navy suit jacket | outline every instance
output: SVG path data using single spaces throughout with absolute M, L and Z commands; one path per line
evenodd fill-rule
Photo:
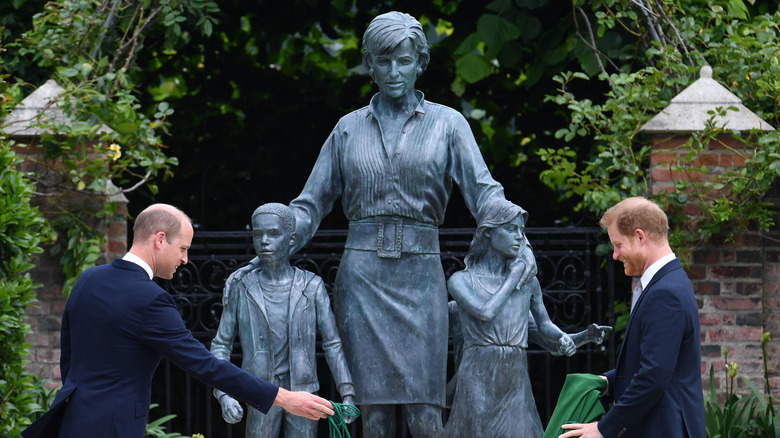
M 49 411 L 23 432 L 23 437 L 98 438 L 143 438 L 151 401 L 151 379 L 162 357 L 166 357 L 201 382 L 216 387 L 265 413 L 271 408 L 279 388 L 241 370 L 227 361 L 216 359 L 186 328 L 172 297 L 154 282 L 140 266 L 118 258 L 112 264 L 93 267 L 84 272 L 72 290 L 63 315 L 61 335 L 61 370 L 63 385 Z
M 701 373 L 701 353 L 698 308 L 691 284 L 679 261 L 674 259 L 662 267 L 650 281 L 640 296 L 630 317 L 616 367 L 606 374 L 609 384 L 609 396 L 614 398 L 614 404 L 597 425 L 604 438 L 627 437 L 706 438 Z

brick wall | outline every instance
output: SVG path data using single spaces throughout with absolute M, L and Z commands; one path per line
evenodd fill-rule
M 739 375 L 746 377 L 760 389 L 765 389 L 763 357 L 760 342 L 763 332 L 770 332 L 771 340 L 767 346 L 770 385 L 775 393 L 780 393 L 780 323 L 780 231 L 775 227 L 768 233 L 750 230 L 739 233 L 730 240 L 718 235 L 691 251 L 687 271 L 692 282 L 699 306 L 702 337 L 702 377 L 708 394 L 710 366 L 714 368 L 717 387 L 723 390 L 726 377 L 723 350 L 728 349 L 728 361 L 739 363 Z M 708 172 L 679 170 L 672 165 L 679 157 L 689 152 L 682 146 L 687 137 L 654 138 L 650 169 L 653 195 L 674 188 L 677 181 L 700 181 L 723 173 L 728 169 L 744 165 L 744 146 L 729 136 L 710 144 L 697 154 L 693 166 L 706 165 Z M 778 208 L 780 204 L 773 191 L 766 200 Z M 737 391 L 748 392 L 749 387 L 737 378 Z M 697 214 L 696 206 L 692 204 L 685 208 L 685 213 Z M 776 215 L 775 223 L 780 224 L 780 215 Z
M 58 257 L 50 256 L 47 247 L 34 261 L 35 267 L 31 272 L 34 283 L 42 285 L 35 290 L 37 302 L 27 309 L 27 321 L 30 325 L 32 333 L 27 334 L 25 338 L 30 345 L 27 368 L 33 375 L 40 376 L 47 380 L 47 385 L 50 389 L 61 386 L 61 377 L 59 365 L 60 355 L 60 333 L 61 319 L 66 302 L 62 289 L 65 279 Z M 111 200 L 117 202 L 117 219 L 91 224 L 104 235 L 106 242 L 96 263 L 103 264 L 123 255 L 127 250 L 127 200 L 121 195 L 117 197 L 104 196 L 100 202 Z M 18 155 L 25 157 L 24 168 L 51 183 L 62 183 L 52 170 L 58 170 L 58 163 L 45 160 L 42 149 L 32 146 L 17 148 Z M 55 196 L 39 196 L 33 200 L 45 213 L 47 204 L 61 202 L 62 198 Z M 45 191 L 45 187 L 38 190 Z
M 31 326 L 32 333 L 26 335 L 26 342 L 30 343 L 28 362 L 26 368 L 34 375 L 39 375 L 48 380 L 49 389 L 60 386 L 61 382 L 61 376 L 59 367 L 60 353 L 60 334 L 61 318 L 67 299 L 63 296 L 62 289 L 65 279 L 58 257 L 51 257 L 45 252 L 36 258 L 35 267 L 31 273 L 34 282 L 42 285 L 35 290 L 37 302 L 27 309 L 27 321 Z M 125 219 L 101 226 L 105 231 L 106 243 L 96 264 L 103 264 L 123 255 L 127 249 L 127 223 Z
M 33 281 L 42 286 L 35 290 L 37 302 L 27 309 L 27 321 L 30 325 L 32 332 L 26 335 L 25 340 L 30 344 L 27 369 L 32 374 L 46 379 L 49 389 L 60 386 L 61 376 L 59 365 L 60 355 L 60 333 L 61 317 L 65 307 L 66 300 L 62 294 L 62 286 L 65 280 L 64 275 L 58 259 L 47 255 L 39 255 L 35 261 L 35 267 L 32 272 Z

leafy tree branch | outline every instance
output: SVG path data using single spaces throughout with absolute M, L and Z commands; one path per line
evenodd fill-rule
M 620 198 L 639 194 L 649 195 L 648 176 L 644 173 L 649 164 L 650 141 L 639 129 L 649 118 L 663 109 L 682 87 L 694 81 L 700 65 L 711 64 L 716 77 L 731 89 L 744 103 L 772 125 L 778 126 L 777 99 L 780 84 L 774 79 L 778 72 L 777 54 L 780 50 L 779 13 L 757 15 L 750 19 L 736 2 L 729 2 L 731 15 L 723 16 L 724 9 L 717 5 L 708 8 L 660 2 L 649 5 L 637 0 L 630 3 L 648 15 L 643 19 L 619 4 L 590 2 L 591 14 L 598 19 L 598 35 L 629 18 L 633 21 L 622 24 L 625 29 L 645 29 L 638 39 L 652 42 L 645 59 L 646 67 L 637 71 L 607 75 L 603 68 L 597 79 L 608 84 L 610 89 L 601 103 L 575 96 L 576 81 L 592 82 L 596 79 L 583 73 L 563 73 L 555 77 L 560 87 L 546 99 L 568 109 L 571 124 L 556 131 L 556 138 L 568 143 L 579 137 L 592 138 L 595 148 L 583 157 L 566 145 L 540 149 L 539 156 L 549 167 L 541 173 L 542 180 L 552 188 L 557 188 L 563 197 L 578 199 L 576 206 L 598 214 Z M 673 189 L 655 195 L 659 203 L 673 211 L 672 242 L 690 250 L 717 234 L 730 238 L 736 230 L 754 229 L 765 232 L 774 225 L 771 207 L 763 198 L 780 175 L 780 136 L 776 131 L 734 132 L 727 126 L 718 126 L 716 120 L 735 108 L 719 108 L 713 111 L 705 129 L 691 134 L 688 140 L 671 151 L 677 158 L 667 162 L 669 174 L 677 176 Z M 720 174 L 712 174 L 697 159 L 708 144 L 716 145 L 744 160 L 744 165 L 727 169 Z M 666 39 L 663 28 L 671 30 L 676 38 Z M 697 205 L 697 213 L 691 213 L 690 204 Z
M 12 75 L 17 75 L 17 82 L 8 87 L 3 104 L 6 112 L 12 111 L 30 89 L 22 80 L 25 63 L 32 63 L 45 70 L 62 86 L 62 92 L 44 109 L 43 113 L 62 112 L 64 118 L 39 116 L 27 122 L 39 132 L 36 138 L 14 147 L 27 149 L 28 160 L 38 166 L 39 172 L 30 178 L 40 195 L 42 211 L 55 231 L 56 240 L 50 251 L 60 256 L 66 276 L 65 295 L 83 270 L 94 264 L 105 240 L 101 227 L 112 220 L 116 207 L 108 196 L 131 192 L 143 187 L 155 193 L 157 180 L 171 177 L 178 160 L 168 155 L 163 140 L 173 108 L 165 101 L 145 107 L 140 102 L 136 83 L 139 67 L 134 62 L 147 43 L 158 44 L 172 53 L 189 39 L 191 30 L 209 33 L 216 19 L 213 15 L 218 9 L 215 2 L 204 0 L 172 0 L 160 2 L 100 0 L 47 2 L 42 12 L 34 16 L 33 28 L 6 46 L 11 55 L 0 61 Z M 184 26 L 187 22 L 195 24 L 192 30 Z

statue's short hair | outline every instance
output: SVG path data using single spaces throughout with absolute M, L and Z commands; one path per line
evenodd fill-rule
M 479 212 L 477 229 L 470 244 L 469 249 L 465 257 L 464 262 L 467 268 L 473 267 L 482 259 L 487 252 L 489 245 L 489 239 L 486 234 L 496 228 L 508 223 L 518 217 L 522 217 L 524 229 L 527 219 L 528 213 L 523 209 L 510 201 L 504 200 L 498 200 L 486 204 Z
M 254 221 L 255 217 L 261 214 L 274 214 L 280 217 L 283 222 L 285 230 L 290 234 L 295 233 L 296 221 L 291 208 L 286 205 L 279 203 L 267 203 L 258 207 L 252 214 L 252 224 Z
M 394 11 L 377 16 L 372 20 L 363 36 L 363 63 L 366 70 L 370 71 L 374 56 L 386 54 L 390 52 L 407 38 L 411 39 L 414 48 L 416 52 L 419 64 L 422 70 L 426 69 L 430 59 L 430 48 L 422 26 L 417 19 L 408 14 Z
M 667 239 L 669 230 L 668 217 L 658 204 L 650 200 L 643 197 L 631 197 L 623 200 L 608 209 L 604 214 L 599 222 L 602 227 L 607 228 L 612 224 L 615 223 L 620 234 L 627 236 L 632 235 L 636 229 L 640 229 L 646 233 L 651 240 L 658 241 Z

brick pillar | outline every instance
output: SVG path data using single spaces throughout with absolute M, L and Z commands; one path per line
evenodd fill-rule
M 715 236 L 709 241 L 694 248 L 688 261 L 687 271 L 693 285 L 699 307 L 702 338 L 702 377 L 705 383 L 705 393 L 709 393 L 709 368 L 713 365 L 719 389 L 723 389 L 725 379 L 723 349 L 727 347 L 729 361 L 739 363 L 739 375 L 746 377 L 760 389 L 765 388 L 764 371 L 760 340 L 764 331 L 769 332 L 772 339 L 768 346 L 770 385 L 777 393 L 780 389 L 780 323 L 777 318 L 780 307 L 780 234 L 776 227 L 770 233 L 763 233 L 757 230 L 741 231 L 728 241 L 722 236 Z M 650 174 L 653 195 L 673 190 L 677 181 L 703 181 L 737 167 L 744 166 L 744 158 L 740 153 L 745 150 L 745 146 L 729 136 L 718 139 L 728 147 L 714 141 L 697 154 L 692 166 L 707 165 L 708 173 L 675 169 L 672 164 L 690 151 L 683 146 L 688 136 L 653 138 Z M 698 214 L 697 206 L 692 203 L 684 208 L 684 214 Z M 742 392 L 749 392 L 749 388 L 738 379 L 737 389 Z M 770 196 L 767 200 L 777 206 L 776 199 Z
M 27 321 L 30 325 L 32 332 L 26 335 L 25 340 L 30 344 L 28 362 L 26 368 L 32 375 L 39 376 L 46 380 L 49 390 L 61 385 L 61 376 L 59 364 L 60 356 L 60 333 L 61 317 L 65 308 L 66 300 L 62 293 L 62 287 L 65 280 L 58 258 L 52 257 L 45 253 L 36 257 L 35 266 L 31 273 L 34 282 L 42 285 L 35 290 L 37 301 L 27 309 Z
M 35 266 L 31 272 L 33 282 L 42 285 L 35 290 L 37 301 L 27 309 L 27 321 L 30 325 L 32 332 L 26 335 L 25 340 L 30 344 L 27 369 L 32 375 L 39 376 L 47 380 L 47 386 L 51 389 L 61 385 L 60 360 L 60 330 L 62 316 L 67 299 L 62 295 L 65 278 L 59 258 L 50 256 L 46 247 L 44 252 L 38 255 L 34 262 Z M 93 225 L 105 237 L 105 243 L 96 264 L 110 263 L 115 257 L 121 257 L 127 250 L 127 199 L 121 194 L 115 194 L 116 188 L 110 183 L 107 192 L 98 202 L 112 201 L 117 203 L 117 219 L 105 220 Z M 23 165 L 26 171 L 33 172 L 40 177 L 52 175 L 51 170 L 59 168 L 56 163 L 46 162 L 42 150 L 32 144 L 17 148 L 16 153 L 25 158 Z M 47 204 L 55 203 L 62 199 L 57 195 L 36 197 L 32 200 L 45 213 Z M 85 200 L 82 201 L 94 203 L 94 199 Z
M 764 263 L 763 280 L 762 314 L 764 330 L 769 332 L 772 340 L 768 346 L 770 386 L 774 389 L 774 393 L 780 395 L 780 183 L 776 182 L 772 192 L 765 201 L 772 203 L 775 213 L 774 218 L 775 226 L 762 237 L 762 258 Z

